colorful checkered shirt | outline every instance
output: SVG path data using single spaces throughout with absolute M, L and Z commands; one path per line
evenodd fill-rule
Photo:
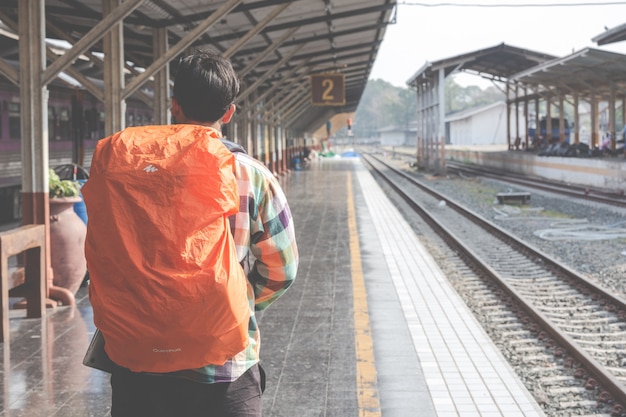
M 238 257 L 244 265 L 248 279 L 248 296 L 251 307 L 249 325 L 249 346 L 222 366 L 209 365 L 198 369 L 178 371 L 170 375 L 203 383 L 232 382 L 259 361 L 260 335 L 254 311 L 264 310 L 283 294 L 295 279 L 298 265 L 298 253 L 292 216 L 285 196 L 276 178 L 263 164 L 242 152 L 235 152 L 236 163 L 235 167 L 240 199 L 239 213 L 229 219 Z

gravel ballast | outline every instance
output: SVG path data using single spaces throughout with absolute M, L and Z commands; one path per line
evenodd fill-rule
M 413 174 L 432 188 L 489 220 L 562 263 L 577 271 L 596 283 L 611 290 L 626 299 L 626 210 L 597 203 L 565 197 L 490 179 L 462 177 L 455 175 L 439 177 L 418 173 L 406 163 L 396 160 L 395 165 Z M 529 192 L 532 196 L 526 204 L 509 203 L 499 204 L 495 194 L 507 192 Z

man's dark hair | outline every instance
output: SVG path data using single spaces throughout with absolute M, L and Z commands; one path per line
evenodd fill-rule
M 192 120 L 200 122 L 216 122 L 223 116 L 233 102 L 239 91 L 239 81 L 230 61 L 223 57 L 208 51 L 198 51 L 179 60 L 173 90 L 173 94 L 186 117 Z

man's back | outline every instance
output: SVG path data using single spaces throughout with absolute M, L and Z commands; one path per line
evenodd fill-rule
M 228 216 L 238 211 L 239 201 L 233 170 L 233 156 L 223 146 L 215 129 L 192 125 L 131 127 L 100 142 L 94 155 L 90 178 L 83 188 L 83 194 L 90 211 L 86 248 L 91 283 L 90 297 L 94 310 L 94 321 L 105 337 L 107 352 L 116 363 L 137 372 L 167 372 L 203 366 L 208 363 L 221 364 L 244 349 L 248 342 L 247 333 L 249 310 L 245 277 L 237 259 L 234 245 L 229 231 Z

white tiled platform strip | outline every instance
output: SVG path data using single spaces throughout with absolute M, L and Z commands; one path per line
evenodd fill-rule
M 356 160 L 357 168 L 357 177 L 364 192 L 364 197 L 373 218 L 385 259 L 401 303 L 418 358 L 438 417 L 544 417 L 545 415 L 464 303 L 416 236 L 409 232 L 411 227 L 384 194 L 371 175 L 362 165 L 360 161 Z

